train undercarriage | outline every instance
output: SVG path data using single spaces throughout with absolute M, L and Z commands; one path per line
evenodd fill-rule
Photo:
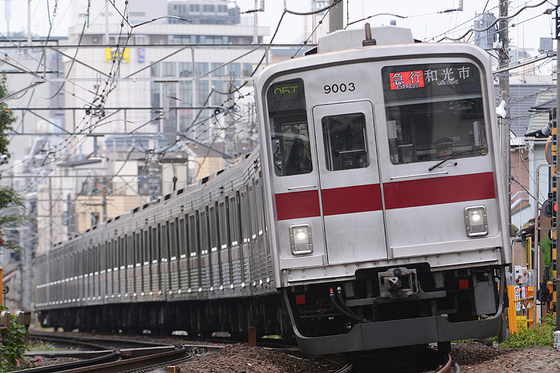
M 498 289 L 504 289 L 502 281 L 504 269 L 500 267 L 484 267 L 433 272 L 426 263 L 414 266 L 370 269 L 357 271 L 355 281 L 328 283 L 295 287 L 284 291 L 284 296 L 300 347 L 305 354 L 323 354 L 333 352 L 352 351 L 420 344 L 432 342 L 445 343 L 457 339 L 489 337 L 498 334 L 501 323 L 501 316 L 504 297 Z
M 39 312 L 39 319 L 43 327 L 51 327 L 68 331 L 76 330 L 86 332 L 126 333 L 133 334 L 149 333 L 159 335 L 169 335 L 177 331 L 181 334 L 196 337 L 208 338 L 214 335 L 226 336 L 230 334 L 233 340 L 247 340 L 248 332 L 250 327 L 256 327 L 257 336 L 274 335 L 284 335 L 286 327 L 283 331 L 281 298 L 277 293 L 260 297 L 199 301 L 126 303 L 58 309 Z

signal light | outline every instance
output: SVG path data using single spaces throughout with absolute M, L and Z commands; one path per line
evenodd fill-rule
M 548 218 L 552 218 L 553 214 L 553 211 L 557 213 L 557 203 L 554 198 L 549 198 L 543 202 L 541 209 L 543 215 Z

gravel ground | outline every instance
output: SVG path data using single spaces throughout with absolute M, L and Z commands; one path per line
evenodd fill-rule
M 505 372 L 509 373 L 524 372 L 522 373 L 533 372 L 545 373 L 554 372 L 560 372 L 560 352 L 551 347 L 534 347 L 515 349 L 509 349 L 497 347 L 490 347 L 477 343 L 470 342 L 453 345 L 451 354 L 453 359 L 461 366 L 462 372 L 469 373 L 473 372 L 480 373 L 486 373 Z
M 272 349 L 260 347 L 256 347 L 243 343 L 228 344 L 224 343 L 217 343 L 213 345 L 221 349 L 207 349 L 205 353 L 195 355 L 193 359 L 186 363 L 177 364 L 181 373 L 282 373 L 331 373 L 337 370 L 335 365 L 317 358 L 302 358 L 286 353 L 279 349 Z M 114 334 L 98 336 L 100 338 L 130 339 L 178 345 L 208 345 L 208 342 L 193 341 L 177 338 L 155 338 L 148 336 L 127 336 Z M 43 358 L 36 366 L 50 365 L 73 361 L 75 360 L 68 358 L 48 359 Z M 89 334 L 59 332 L 60 335 L 86 336 Z
M 317 359 L 304 359 L 274 350 L 258 347 L 250 346 L 246 344 L 235 344 L 226 346 L 221 350 L 204 355 L 191 362 L 178 365 L 181 373 L 250 373 L 270 373 L 274 372 L 285 373 L 320 373 L 335 372 L 337 368 L 333 365 Z
M 191 363 L 180 365 L 181 373 L 228 373 L 235 372 L 268 373 L 272 372 L 285 373 L 307 372 L 314 373 L 324 373 L 337 371 L 334 367 L 318 360 L 304 360 L 278 352 L 256 347 L 252 347 L 245 344 L 229 345 L 217 353 L 208 354 Z M 460 366 L 463 373 L 493 373 L 500 372 L 509 373 L 524 372 L 555 373 L 560 372 L 560 352 L 550 347 L 534 347 L 518 349 L 509 349 L 497 347 L 490 347 L 473 342 L 452 345 L 452 357 Z
M 251 346 L 247 344 L 236 343 L 234 344 L 217 344 L 223 348 L 216 350 L 209 350 L 205 354 L 196 355 L 194 359 L 189 362 L 178 365 L 181 373 L 316 373 L 331 373 L 336 371 L 335 366 L 319 359 L 304 359 L 290 355 L 279 350 Z M 509 373 L 524 372 L 534 372 L 545 373 L 560 372 L 560 351 L 556 350 L 551 347 L 535 347 L 516 349 L 510 349 L 486 346 L 475 342 L 453 344 L 451 354 L 454 361 L 458 363 L 464 373 L 486 373 L 505 372 Z M 139 340 L 156 340 L 160 342 L 174 344 L 197 344 L 199 343 L 176 338 L 160 339 L 145 337 L 127 337 Z M 117 338 L 126 339 L 126 336 L 117 335 L 107 336 L 103 338 Z M 67 359 L 59 359 L 59 363 Z M 50 363 L 44 360 L 43 364 Z M 77 335 L 82 333 L 71 333 Z

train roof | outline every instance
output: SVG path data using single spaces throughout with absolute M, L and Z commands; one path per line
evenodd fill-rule
M 87 236 L 90 232 L 102 230 L 116 222 L 125 220 L 153 206 L 157 206 L 183 194 L 195 192 L 219 176 L 242 165 L 247 160 L 252 156 L 258 154 L 260 150 L 260 146 L 257 146 L 253 151 L 237 158 L 233 163 L 218 171 L 199 180 L 197 183 L 189 185 L 188 188 L 181 188 L 133 209 L 120 215 L 107 219 L 108 220 L 86 230 L 69 237 L 65 240 L 53 244 L 52 249 L 56 249 L 77 241 L 77 239 Z
M 410 29 L 394 26 L 369 27 L 367 24 L 365 29 L 339 30 L 322 37 L 318 41 L 317 53 L 325 53 L 329 52 L 355 48 L 371 45 L 383 45 L 410 44 L 415 42 Z

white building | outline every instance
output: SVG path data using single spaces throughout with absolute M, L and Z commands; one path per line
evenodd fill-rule
M 267 50 L 254 44 L 255 34 L 259 43 L 268 32 L 268 27 L 243 26 L 239 21 L 239 10 L 233 2 L 224 0 L 202 1 L 131 1 L 127 9 L 123 2 L 73 2 L 69 11 L 76 16 L 68 36 L 68 47 L 61 50 L 64 66 L 64 118 L 63 127 L 67 134 L 62 143 L 53 149 L 49 183 L 43 182 L 39 195 L 40 199 L 51 202 L 38 205 L 39 231 L 52 233 L 40 235 L 38 252 L 43 252 L 53 244 L 106 218 L 110 218 L 186 185 L 222 168 L 240 152 L 252 150 L 252 146 L 245 146 L 243 130 L 250 127 L 249 107 L 241 105 L 240 87 L 247 81 L 250 86 L 252 71 L 267 64 Z M 220 160 L 209 162 L 217 156 Z

